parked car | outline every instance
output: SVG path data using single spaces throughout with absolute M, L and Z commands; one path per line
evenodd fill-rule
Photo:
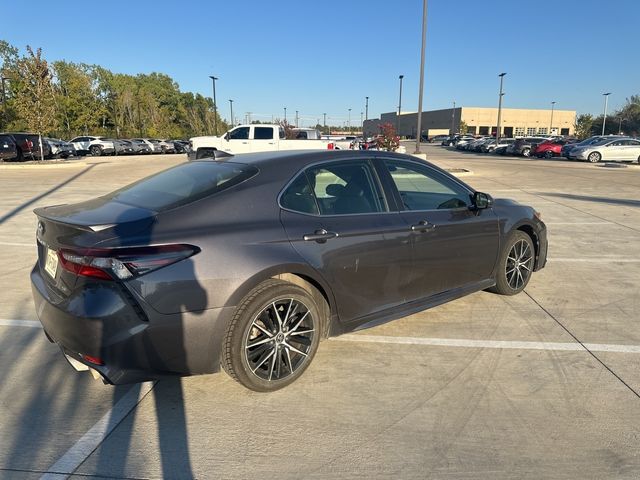
M 544 141 L 535 146 L 532 151 L 532 155 L 541 158 L 547 158 L 549 159 L 561 155 L 561 151 L 563 146 L 575 143 L 576 141 L 573 139 L 553 139 Z
M 109 139 L 113 142 L 115 149 L 115 155 L 129 155 L 135 153 L 135 149 L 132 144 L 128 141 L 123 139 Z
M 498 144 L 496 145 L 495 139 L 482 145 L 481 151 L 487 153 L 493 153 L 500 154 L 504 152 L 508 146 L 515 142 L 515 138 L 506 138 L 502 137 L 498 140 Z
M 148 144 L 141 140 L 129 139 L 131 140 L 127 140 L 131 145 L 134 151 L 134 154 L 151 154 L 152 152 L 152 148 Z
M 33 133 L 17 132 L 4 132 L 3 135 L 7 135 L 12 138 L 17 147 L 17 152 L 18 156 L 17 161 L 32 160 L 39 160 L 42 155 L 45 159 L 51 157 L 51 149 L 45 138 Z M 42 142 L 42 153 L 40 149 L 40 142 Z
M 139 142 L 141 142 L 145 144 L 150 148 L 151 152 L 151 153 L 156 154 L 162 153 L 162 149 L 160 143 L 156 141 L 151 141 L 151 139 L 143 138 L 134 138 L 136 139 L 132 139 L 132 141 Z
M 464 137 L 457 139 L 455 143 L 455 148 L 459 150 L 466 150 L 468 145 L 472 142 L 476 141 L 476 137 Z
M 176 153 L 188 153 L 189 151 L 189 144 L 187 141 L 181 140 L 175 140 L 173 141 Z
M 463 139 L 466 141 L 467 140 L 472 139 L 475 137 L 468 135 L 463 135 L 460 134 L 456 135 L 450 136 L 443 140 L 441 144 L 443 146 L 456 146 L 459 141 Z
M 506 152 L 507 154 L 516 155 L 527 157 L 530 157 L 533 149 L 539 144 L 546 140 L 545 138 L 539 137 L 526 137 L 516 139 L 514 143 L 507 147 Z
M 606 136 L 593 136 L 581 141 L 577 143 L 564 145 L 561 150 L 561 156 L 571 160 L 571 151 L 575 148 L 588 146 L 599 142 L 604 139 L 625 138 L 624 136 L 616 135 L 610 135 Z
M 11 161 L 19 159 L 19 153 L 18 147 L 15 141 L 12 136 L 5 134 L 0 134 L 0 161 Z
M 78 153 L 85 154 L 89 153 L 93 156 L 110 155 L 115 153 L 115 146 L 113 141 L 104 137 L 88 136 L 79 136 L 69 141 L 71 142 Z
M 594 163 L 602 161 L 621 161 L 636 162 L 640 163 L 640 140 L 627 137 L 619 138 L 611 138 L 601 139 L 600 141 L 590 145 L 574 148 L 570 154 L 570 159 L 585 160 Z
M 45 138 L 45 139 L 49 145 L 51 152 L 51 158 L 61 158 L 65 159 L 71 156 L 75 156 L 76 152 L 74 146 L 70 143 L 60 139 L 49 138 Z
M 449 135 L 436 135 L 428 139 L 428 142 L 431 143 L 440 143 L 445 140 L 449 138 Z
M 89 202 L 36 209 L 38 258 L 30 275 L 36 310 L 47 337 L 58 345 L 76 370 L 91 370 L 109 383 L 127 383 L 165 376 L 211 373 L 222 367 L 246 388 L 266 392 L 284 387 L 299 378 L 314 357 L 320 340 L 430 308 L 485 288 L 504 295 L 519 294 L 527 285 L 533 272 L 545 267 L 547 249 L 546 228 L 535 209 L 510 200 L 495 199 L 431 164 L 411 156 L 387 152 L 377 156 L 365 151 L 297 151 L 248 154 L 220 161 L 203 160 L 186 162 Z
M 174 144 L 170 141 L 158 139 L 148 139 L 152 142 L 156 142 L 160 145 L 161 151 L 161 152 L 165 154 L 176 153 Z

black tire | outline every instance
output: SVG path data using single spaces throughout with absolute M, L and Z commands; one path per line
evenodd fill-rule
M 92 145 L 89 150 L 92 156 L 101 156 L 102 154 L 102 149 L 101 147 L 97 145 Z
M 535 259 L 535 250 L 531 237 L 522 231 L 516 230 L 509 237 L 502 252 L 497 269 L 496 281 L 496 285 L 488 290 L 503 295 L 514 295 L 520 293 L 527 285 L 531 277 L 533 271 Z
M 548 150 L 544 152 L 544 158 L 546 159 L 550 159 L 554 157 L 554 155 L 553 151 L 549 150 Z
M 600 153 L 598 152 L 593 152 L 588 155 L 587 160 L 591 163 L 598 163 L 601 161 L 602 157 Z
M 267 280 L 252 290 L 239 304 L 227 330 L 224 340 L 222 366 L 229 375 L 248 389 L 260 392 L 274 391 L 289 385 L 300 377 L 311 362 L 317 350 L 323 327 L 319 306 L 308 291 L 297 285 L 279 280 Z

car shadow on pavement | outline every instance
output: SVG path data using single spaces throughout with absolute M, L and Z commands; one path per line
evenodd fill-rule
M 88 172 L 99 164 L 96 163 L 91 165 L 50 189 L 36 196 L 16 207 L 0 217 L 0 225 L 30 206 L 42 199 L 50 195 L 65 186 L 71 183 Z
M 571 194 L 561 193 L 542 192 L 538 195 L 562 198 L 574 200 L 608 204 L 617 205 L 636 207 L 640 207 L 640 200 L 634 200 L 618 198 L 602 197 L 588 196 Z

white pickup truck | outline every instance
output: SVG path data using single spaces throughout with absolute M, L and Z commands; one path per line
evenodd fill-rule
M 285 139 L 285 132 L 282 126 L 265 124 L 239 125 L 220 137 L 216 136 L 206 136 L 194 137 L 190 139 L 190 151 L 188 155 L 190 160 L 194 159 L 212 157 L 215 151 L 223 151 L 234 155 L 255 152 L 290 150 L 332 150 L 335 146 L 333 141 L 317 139 L 313 140 L 301 139 L 295 139 L 289 140 Z

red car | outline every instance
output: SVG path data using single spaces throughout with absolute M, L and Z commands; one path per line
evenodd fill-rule
M 549 159 L 561 155 L 561 150 L 563 146 L 569 143 L 573 143 L 577 140 L 571 139 L 558 139 L 556 140 L 548 140 L 541 143 L 534 147 L 531 155 L 541 158 L 547 158 Z

